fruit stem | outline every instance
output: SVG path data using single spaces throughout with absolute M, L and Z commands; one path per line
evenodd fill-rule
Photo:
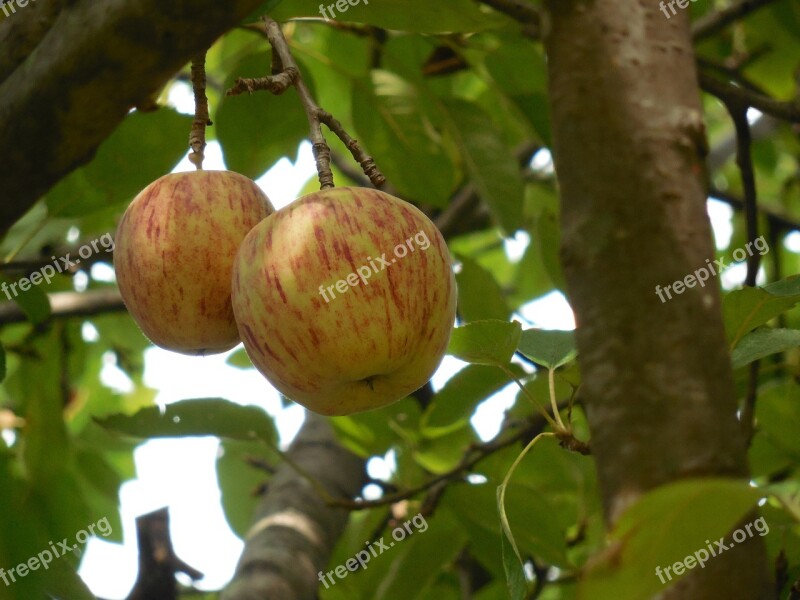
M 308 119 L 313 152 L 318 173 L 321 189 L 335 187 L 331 166 L 331 151 L 324 137 L 321 125 L 325 124 L 345 145 L 375 187 L 382 188 L 387 181 L 376 165 L 374 159 L 363 151 L 356 140 L 349 135 L 340 122 L 329 113 L 318 106 L 304 80 L 279 24 L 271 18 L 264 16 L 264 32 L 273 50 L 272 57 L 272 75 L 255 79 L 239 78 L 231 89 L 226 92 L 227 96 L 237 95 L 246 92 L 265 90 L 277 95 L 282 93 L 292 85 L 296 88 Z
M 204 149 L 206 145 L 205 131 L 206 127 L 212 125 L 209 115 L 209 107 L 206 92 L 206 72 L 205 67 L 206 55 L 204 51 L 191 61 L 191 75 L 195 104 L 195 117 L 192 124 L 189 142 L 192 152 L 189 156 L 189 160 L 195 165 L 198 170 L 202 170 L 202 165 L 204 158 Z

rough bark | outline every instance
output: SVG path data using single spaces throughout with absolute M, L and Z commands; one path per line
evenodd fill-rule
M 269 487 L 258 509 L 234 578 L 221 596 L 222 600 L 315 600 L 319 584 L 318 572 L 325 569 L 333 548 L 346 526 L 349 514 L 347 510 L 329 507 L 312 486 L 284 461 L 269 483 Z M 353 498 L 359 494 L 365 482 L 365 462 L 339 445 L 326 418 L 307 412 L 306 421 L 289 451 L 290 458 L 324 486 L 332 497 Z
M 261 4 L 264 0 L 233 0 L 229 2 L 206 0 L 175 0 L 167 3 L 154 0 L 64 0 L 57 15 L 52 14 L 55 4 L 49 0 L 28 4 L 4 21 L 0 30 L 0 40 L 11 42 L 30 34 L 37 44 L 26 41 L 22 47 L 31 53 L 23 63 L 19 52 L 14 51 L 0 62 L 0 88 L 0 148 L 3 154 L 0 172 L 0 236 L 53 185 L 73 169 L 89 161 L 100 143 L 114 130 L 131 108 L 143 104 L 194 55 L 204 50 L 220 35 L 238 23 Z
M 705 209 L 703 117 L 686 10 L 667 20 L 655 2 L 548 0 L 544 31 L 548 60 L 555 157 L 562 198 L 562 257 L 571 303 L 578 321 L 577 338 L 585 399 L 607 519 L 611 524 L 643 491 L 684 477 L 709 475 L 747 477 L 745 445 L 736 415 L 735 392 L 721 316 L 717 279 L 661 303 L 654 288 L 686 277 L 715 256 L 710 225 Z M 769 591 L 765 552 L 760 540 L 751 540 L 716 558 L 660 597 L 699 600 L 734 597 L 767 598 Z

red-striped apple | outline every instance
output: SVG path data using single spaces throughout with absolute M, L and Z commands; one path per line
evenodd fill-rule
M 223 352 L 235 346 L 240 341 L 230 302 L 231 269 L 236 251 L 247 233 L 274 210 L 266 195 L 248 178 L 233 171 L 197 171 L 166 175 L 153 182 L 137 195 L 122 217 L 116 234 L 114 260 L 117 280 L 122 297 L 131 315 L 147 337 L 158 346 L 185 354 L 210 354 Z
M 271 215 L 246 235 L 233 266 L 232 304 L 243 343 L 254 365 L 283 395 L 323 415 L 342 415 L 384 406 L 399 400 L 426 383 L 442 360 L 455 320 L 456 288 L 449 251 L 437 227 L 415 206 L 377 190 L 358 188 L 335 188 L 309 194 Z

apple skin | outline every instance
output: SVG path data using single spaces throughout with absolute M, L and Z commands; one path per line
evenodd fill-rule
M 450 254 L 440 232 L 430 220 L 414 206 L 377 190 L 341 187 L 319 191 L 303 197 L 268 217 L 247 235 L 238 252 L 233 269 L 232 302 L 241 338 L 254 366 L 285 396 L 322 415 L 345 415 L 389 405 L 423 386 L 439 365 L 447 347 L 455 319 L 456 287 Z M 343 293 L 336 290 L 336 283 L 383 254 L 392 264 L 372 273 L 365 283 L 360 279 Z M 396 259 L 395 247 L 423 231 L 430 245 L 426 250 L 412 240 L 415 251 Z M 333 286 L 334 297 L 326 290 L 327 303 L 320 292 L 320 286 Z
M 122 297 L 130 313 L 145 335 L 157 346 L 183 354 L 200 355 L 224 352 L 239 343 L 239 337 L 230 301 L 231 270 L 236 251 L 247 233 L 274 210 L 268 197 L 248 178 L 233 171 L 197 171 L 165 175 L 147 186 L 132 202 L 123 215 L 116 232 L 114 260 L 117 280 Z

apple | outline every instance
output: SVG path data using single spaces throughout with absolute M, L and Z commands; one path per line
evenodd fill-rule
M 415 206 L 377 190 L 342 187 L 310 193 L 268 217 L 248 234 L 241 245 L 233 266 L 232 305 L 245 349 L 256 368 L 285 396 L 322 415 L 343 415 L 381 407 L 403 398 L 426 383 L 439 365 L 447 347 L 455 319 L 456 288 L 451 259 L 444 239 L 434 224 Z
M 247 233 L 274 210 L 268 197 L 248 178 L 233 171 L 198 171 L 168 174 L 153 182 L 137 195 L 123 215 L 116 233 L 114 260 L 117 281 L 124 303 L 140 328 L 151 341 L 162 348 L 190 355 L 221 353 L 239 344 L 239 337 L 230 302 L 231 270 L 236 251 Z

